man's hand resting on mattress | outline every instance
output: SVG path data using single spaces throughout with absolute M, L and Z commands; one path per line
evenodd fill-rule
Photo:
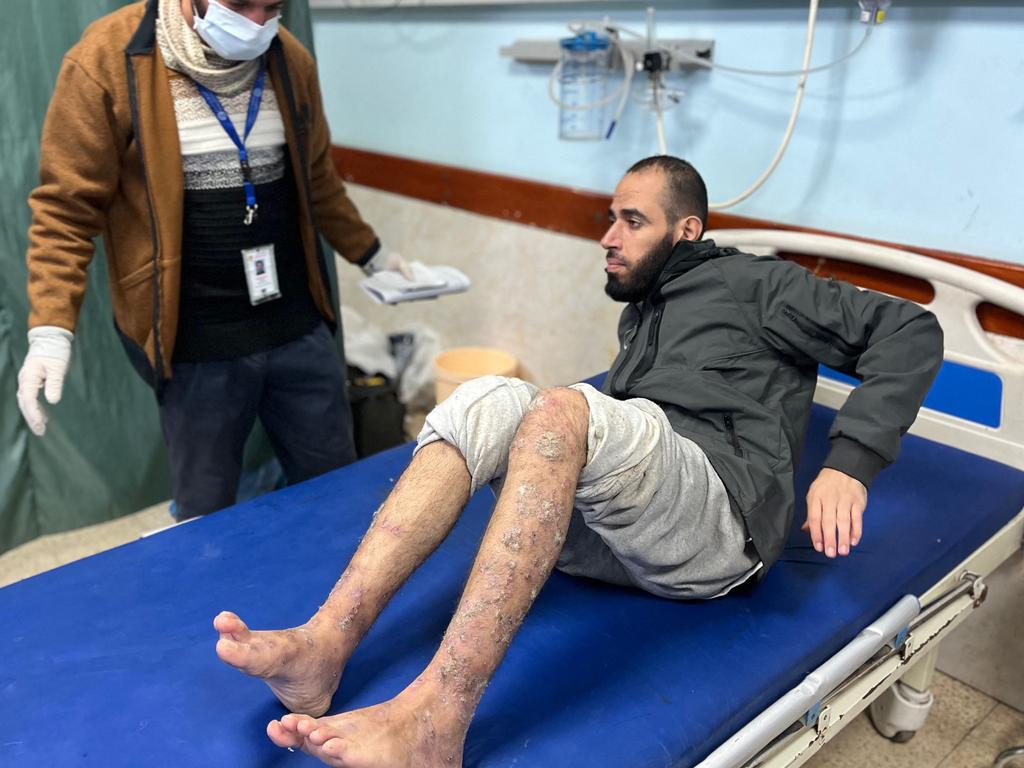
M 823 468 L 811 485 L 807 497 L 807 519 L 801 529 L 809 532 L 815 549 L 820 552 L 824 551 L 828 558 L 849 554 L 851 547 L 859 543 L 862 532 L 862 519 L 867 500 L 867 490 L 861 482 L 835 469 Z

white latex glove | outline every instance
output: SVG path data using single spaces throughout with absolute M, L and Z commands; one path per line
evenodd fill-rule
M 400 272 L 408 281 L 414 281 L 414 276 L 411 268 L 407 261 L 397 252 L 381 247 L 373 257 L 362 268 L 366 275 L 370 276 L 380 271 L 389 270 Z
M 39 390 L 43 387 L 46 400 L 55 405 L 61 398 L 65 376 L 70 362 L 73 334 L 65 329 L 52 326 L 39 326 L 28 331 L 29 351 L 18 375 L 17 400 L 24 419 L 33 433 L 39 436 L 44 435 L 48 418 L 38 401 Z

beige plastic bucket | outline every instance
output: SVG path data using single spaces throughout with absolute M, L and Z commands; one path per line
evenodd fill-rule
M 434 362 L 436 402 L 440 403 L 446 398 L 462 383 L 471 379 L 486 375 L 515 376 L 518 366 L 516 357 L 507 352 L 498 349 L 482 347 L 464 347 L 448 350 L 438 355 Z

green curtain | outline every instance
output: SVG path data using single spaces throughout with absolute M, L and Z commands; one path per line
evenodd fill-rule
M 72 362 L 61 402 L 56 407 L 43 402 L 51 416 L 45 437 L 35 438 L 24 424 L 16 403 L 17 373 L 27 349 L 26 248 L 30 217 L 26 199 L 38 180 L 38 145 L 42 123 L 63 54 L 77 41 L 88 24 L 127 3 L 108 0 L 4 0 L 5 39 L 0 47 L 0 270 L 0 552 L 43 534 L 65 530 L 115 518 L 170 497 L 165 455 L 153 393 L 132 370 L 113 328 L 103 246 L 98 243 L 77 331 Z M 311 21 L 307 0 L 287 0 L 284 24 L 312 49 Z M 267 439 L 257 432 L 246 448 L 246 467 L 255 467 L 271 456 Z

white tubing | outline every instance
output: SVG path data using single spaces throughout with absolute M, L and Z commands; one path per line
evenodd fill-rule
M 577 111 L 584 111 L 601 107 L 620 97 L 620 106 L 617 115 L 621 114 L 624 102 L 628 96 L 634 71 L 632 54 L 621 43 L 616 36 L 609 36 L 620 55 L 624 70 L 624 76 L 620 87 L 611 94 L 593 102 L 583 105 L 570 105 L 563 102 L 555 95 L 554 85 L 561 73 L 562 63 L 561 58 L 553 68 L 548 81 L 548 96 L 559 108 Z
M 873 27 L 867 25 L 864 35 L 858 44 L 845 55 L 826 64 L 813 67 L 793 70 L 765 70 L 751 69 L 729 66 L 698 57 L 671 46 L 665 46 L 665 49 L 678 58 L 683 59 L 695 65 L 710 69 L 715 69 L 734 74 L 775 77 L 790 77 L 823 72 L 845 62 L 857 54 L 863 48 L 871 34 Z
M 799 80 L 795 98 L 789 121 L 782 141 L 773 159 L 768 167 L 756 181 L 746 190 L 740 194 L 726 201 L 709 204 L 709 210 L 720 210 L 734 206 L 746 199 L 759 189 L 775 170 L 787 148 L 793 132 L 804 94 L 808 73 L 804 71 Z M 811 0 L 809 10 L 808 25 L 803 60 L 801 70 L 807 70 L 812 51 L 819 0 Z
M 625 81 L 622 88 L 622 94 L 616 111 L 613 117 L 605 137 L 606 139 L 610 138 L 622 115 L 628 102 L 633 74 L 635 71 L 633 55 L 626 47 L 619 44 L 619 50 L 622 57 L 623 66 L 627 73 Z
M 654 84 L 653 95 L 656 118 L 656 123 L 660 154 L 664 155 L 668 155 L 664 124 L 664 115 L 661 107 L 660 96 L 657 85 L 657 83 Z

